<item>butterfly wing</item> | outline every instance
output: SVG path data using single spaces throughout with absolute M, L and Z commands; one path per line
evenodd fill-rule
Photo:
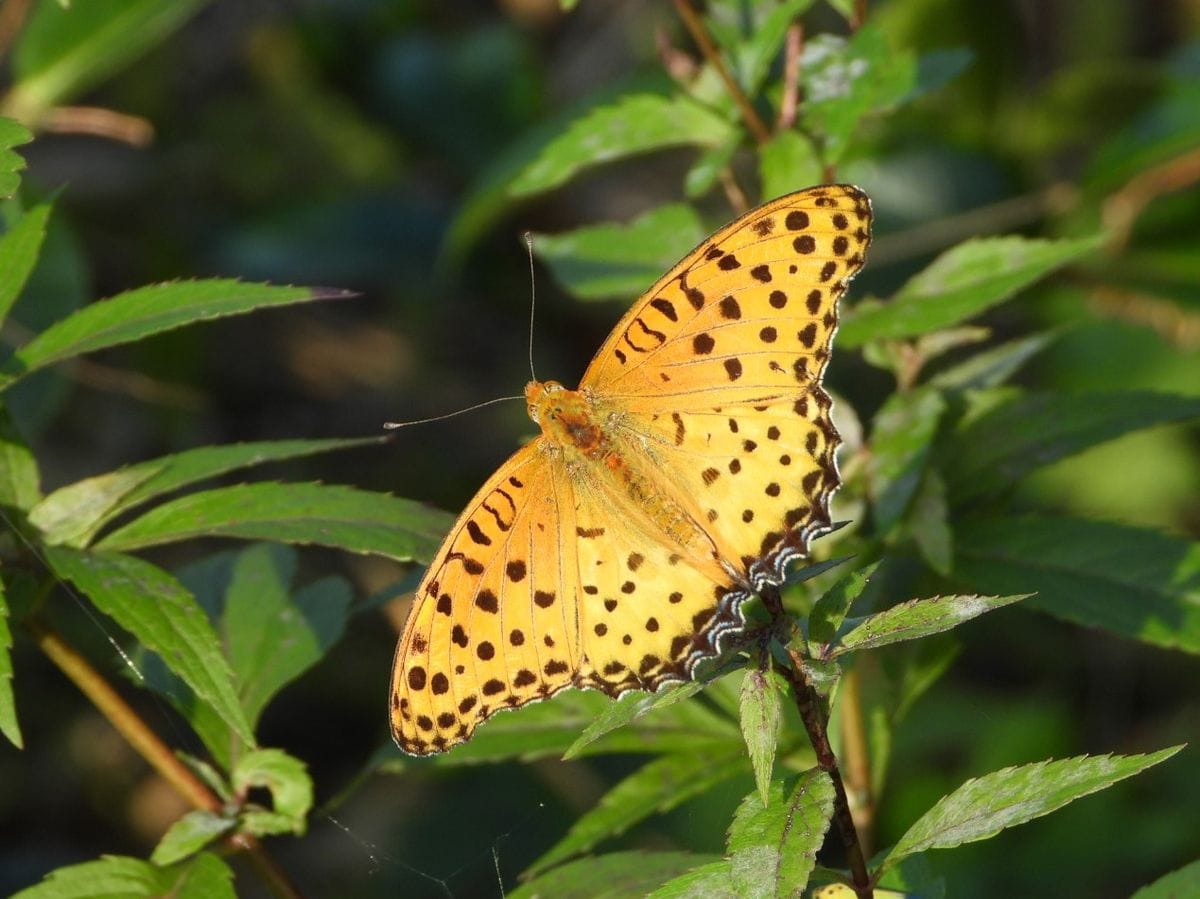
M 839 483 L 835 454 L 839 439 L 830 417 L 830 399 L 820 385 L 837 322 L 837 301 L 862 265 L 869 240 L 871 215 L 867 196 L 853 186 L 830 185 L 790 194 L 754 210 L 710 237 L 666 275 L 622 318 L 582 380 L 618 436 L 624 453 L 673 482 L 673 495 L 691 510 L 716 543 L 721 558 L 737 566 L 750 583 L 779 582 L 787 560 L 806 553 L 810 539 L 829 527 L 828 500 Z
M 574 572 L 574 557 L 563 552 L 562 532 L 573 528 L 574 510 L 563 475 L 539 438 L 519 450 L 492 476 L 467 507 L 438 552 L 417 590 L 393 664 L 390 717 L 394 739 L 403 750 L 417 756 L 442 751 L 469 738 L 477 724 L 499 709 L 514 708 L 548 696 L 571 684 L 580 667 L 579 626 L 571 577 L 564 576 L 564 565 Z
M 626 398 L 639 413 L 670 412 L 785 394 L 798 398 L 819 385 L 837 321 L 837 301 L 862 265 L 869 240 L 870 206 L 866 195 L 850 185 L 828 185 L 783 196 L 750 212 L 711 236 L 659 280 L 619 322 L 585 373 L 580 385 L 608 398 Z

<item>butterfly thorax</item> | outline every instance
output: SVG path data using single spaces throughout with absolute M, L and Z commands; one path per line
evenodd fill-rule
M 650 467 L 636 465 L 623 445 L 613 420 L 621 414 L 598 408 L 594 398 L 586 388 L 574 392 L 556 381 L 534 382 L 527 384 L 525 392 L 530 417 L 541 426 L 544 437 L 553 448 L 570 458 L 589 469 L 588 479 L 591 483 L 607 485 L 609 496 L 617 500 L 627 518 L 640 521 L 643 526 L 659 538 L 665 537 L 688 556 L 706 560 L 713 555 L 712 543 L 694 517 L 673 499 Z

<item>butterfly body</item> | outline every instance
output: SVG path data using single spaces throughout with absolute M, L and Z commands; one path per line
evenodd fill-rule
M 724 639 L 744 627 L 740 605 L 764 584 L 781 582 L 787 562 L 807 552 L 809 540 L 829 527 L 828 499 L 839 482 L 834 453 L 839 442 L 821 381 L 837 319 L 837 301 L 864 260 L 870 217 L 867 197 L 850 186 L 832 185 L 788 195 L 750 212 L 709 238 L 654 285 L 618 324 L 574 391 L 553 380 L 526 386 L 527 410 L 542 432 L 505 462 L 468 505 L 419 585 L 394 664 L 391 721 L 398 745 L 414 755 L 442 751 L 469 738 L 476 725 L 499 709 L 519 707 L 568 687 L 596 688 L 614 696 L 689 678 L 699 663 L 718 654 Z

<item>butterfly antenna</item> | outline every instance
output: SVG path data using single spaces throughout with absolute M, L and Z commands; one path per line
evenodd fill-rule
M 529 329 L 529 361 L 532 380 L 537 381 L 536 373 L 534 368 L 533 351 L 534 323 L 536 296 L 536 282 L 531 232 L 525 232 L 523 236 L 527 249 L 529 263 L 531 295 Z
M 386 430 L 393 430 L 414 425 L 425 424 L 444 420 L 477 410 L 481 408 L 503 402 L 524 399 L 523 395 L 511 395 L 492 399 L 469 406 L 458 410 L 440 415 L 422 419 L 399 422 L 384 422 L 382 427 Z

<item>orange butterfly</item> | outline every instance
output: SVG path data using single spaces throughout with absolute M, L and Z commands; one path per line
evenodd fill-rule
M 828 499 L 840 483 L 834 455 L 839 442 L 821 380 L 837 323 L 837 301 L 863 263 L 871 232 L 868 196 L 850 185 L 828 185 L 793 193 L 752 210 L 707 239 L 660 279 L 625 315 L 592 361 L 576 391 L 550 380 L 525 387 L 529 415 L 543 431 L 502 465 L 472 500 L 439 550 L 419 587 L 395 656 L 390 708 L 393 736 L 402 749 L 417 756 L 443 751 L 469 739 L 477 725 L 497 711 L 521 706 L 571 687 L 598 689 L 614 697 L 633 689 L 650 690 L 691 677 L 698 663 L 719 654 L 723 639 L 744 627 L 740 605 L 765 584 L 780 584 L 788 561 L 806 555 L 809 541 L 829 528 Z

